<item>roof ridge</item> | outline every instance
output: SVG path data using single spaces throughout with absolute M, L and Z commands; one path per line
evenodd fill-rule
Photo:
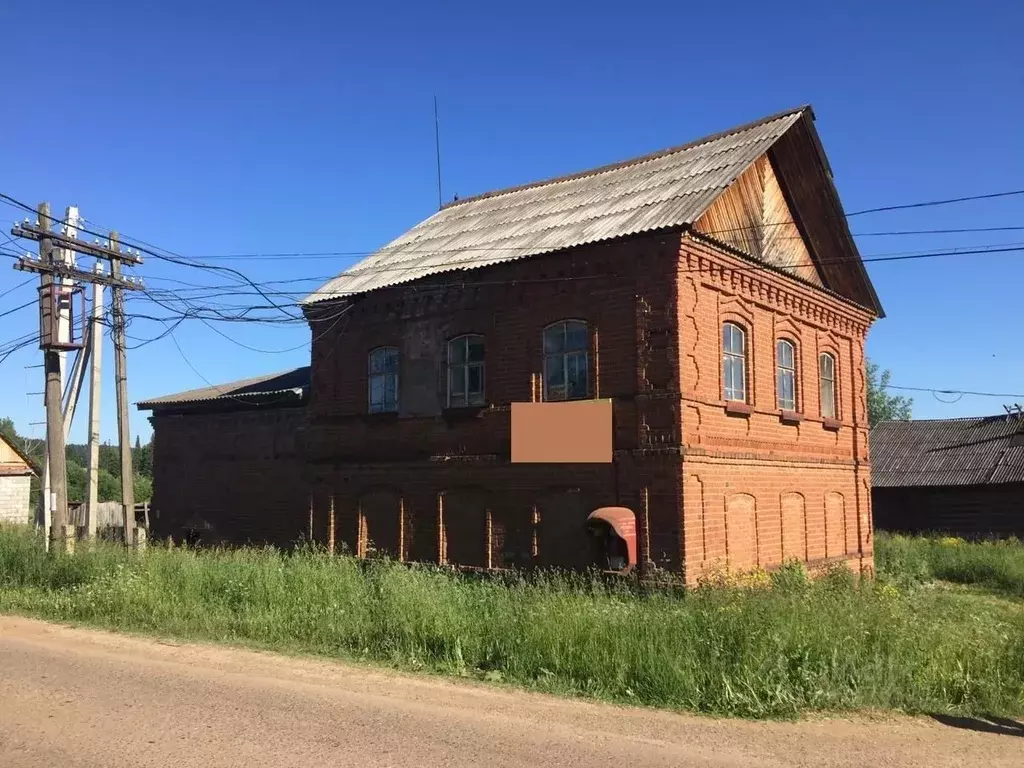
M 450 209 L 468 203 L 501 196 L 512 193 L 591 176 L 646 162 L 680 152 L 799 113 L 806 112 L 814 119 L 813 110 L 809 103 L 779 112 L 728 129 L 704 136 L 689 142 L 627 159 L 563 175 L 498 189 L 492 190 L 444 204 L 438 212 Z
M 920 419 L 921 418 L 903 419 L 892 419 L 879 422 L 875 427 L 890 424 L 904 424 L 925 423 L 966 421 L 985 420 L 999 418 L 1004 418 L 1006 414 L 992 414 L 981 416 L 970 416 L 946 418 Z

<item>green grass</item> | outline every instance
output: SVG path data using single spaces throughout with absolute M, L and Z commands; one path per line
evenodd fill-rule
M 1024 711 L 1024 611 L 1017 599 L 986 599 L 889 577 L 855 587 L 848 572 L 809 582 L 796 567 L 783 569 L 766 588 L 708 587 L 683 595 L 658 592 L 640 595 L 584 577 L 561 575 L 493 580 L 463 577 L 435 569 L 358 561 L 314 552 L 287 554 L 255 549 L 199 552 L 153 548 L 141 558 L 104 546 L 70 556 L 47 557 L 32 533 L 0 528 L 0 611 L 183 639 L 211 641 L 388 664 L 398 668 L 502 681 L 532 689 L 653 706 L 746 717 L 791 717 L 804 712 L 876 708 L 1015 716 Z M 881 560 L 897 562 L 897 546 L 886 539 Z
M 905 583 L 921 583 L 936 580 L 981 587 L 1012 597 L 1024 598 L 1024 544 L 1015 539 L 970 543 L 953 537 L 912 537 L 896 535 L 878 534 L 876 541 L 876 564 L 879 572 Z

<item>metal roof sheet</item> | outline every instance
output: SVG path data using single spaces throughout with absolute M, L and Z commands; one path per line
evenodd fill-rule
M 1024 420 L 1002 415 L 989 417 L 931 420 L 883 422 L 875 426 L 870 435 L 870 450 L 872 466 L 872 483 L 876 487 L 939 486 L 1024 482 Z
M 137 404 L 138 409 L 146 410 L 223 400 L 241 400 L 245 403 L 261 396 L 280 394 L 284 400 L 290 396 L 301 397 L 308 390 L 310 383 L 310 366 L 305 366 L 291 370 L 263 375 L 220 385 L 206 387 L 142 401 Z
M 436 213 L 309 295 L 302 303 L 306 304 L 374 290 L 445 272 L 472 269 L 605 240 L 694 223 L 711 203 L 810 108 L 802 107 L 672 149 L 574 175 L 495 192 L 455 202 Z

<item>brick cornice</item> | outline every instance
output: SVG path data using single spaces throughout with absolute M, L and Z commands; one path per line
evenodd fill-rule
M 864 337 L 874 321 L 870 314 L 812 286 L 804 286 L 797 278 L 763 264 L 764 269 L 753 268 L 740 256 L 734 255 L 725 247 L 691 236 L 683 237 L 680 254 L 681 267 L 704 283 L 743 297 L 768 309 L 800 318 L 819 327 L 856 337 Z

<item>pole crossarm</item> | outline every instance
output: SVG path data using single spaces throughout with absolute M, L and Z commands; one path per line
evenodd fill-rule
M 36 272 L 70 278 L 79 282 L 94 283 L 129 290 L 144 290 L 144 285 L 141 280 L 105 275 L 73 268 L 59 262 L 46 262 L 41 260 L 25 257 L 20 259 L 14 264 L 14 268 L 23 271 Z
M 17 237 L 39 241 L 46 239 L 50 240 L 53 246 L 60 246 L 76 252 L 111 260 L 119 260 L 132 264 L 142 264 L 142 258 L 127 252 L 95 244 L 91 244 L 59 233 L 49 231 L 39 226 L 32 224 L 25 223 L 15 225 L 11 230 L 11 234 Z

